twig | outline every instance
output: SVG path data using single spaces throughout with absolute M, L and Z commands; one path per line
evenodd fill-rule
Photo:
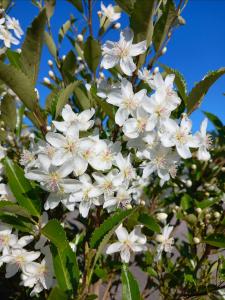
M 89 32 L 92 37 L 93 35 L 92 20 L 92 0 L 88 0 L 88 20 Z

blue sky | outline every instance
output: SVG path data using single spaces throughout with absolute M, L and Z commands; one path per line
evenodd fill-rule
M 196 82 L 200 81 L 207 72 L 225 66 L 225 0 L 190 0 L 182 15 L 186 21 L 186 25 L 179 28 L 173 36 L 169 44 L 167 53 L 160 60 L 161 62 L 180 71 L 184 76 L 187 82 L 189 91 Z M 194 131 L 198 129 L 201 121 L 204 117 L 202 111 L 208 111 L 217 115 L 225 124 L 225 96 L 222 95 L 225 93 L 225 75 L 215 83 L 206 96 L 200 108 L 192 115 Z M 31 4 L 31 0 L 14 0 L 15 5 L 9 14 L 19 19 L 24 31 L 31 22 L 38 13 L 38 9 Z M 53 34 L 55 38 L 61 25 L 68 19 L 70 14 L 78 17 L 77 12 L 72 5 L 65 0 L 56 0 L 56 6 L 55 13 L 51 20 Z M 49 68 L 46 61 L 51 58 L 45 46 L 43 51 L 39 81 L 48 74 Z M 49 92 L 48 89 L 39 84 L 38 87 L 40 93 L 42 103 Z M 97 24 L 98 20 L 96 16 L 96 13 L 100 5 L 100 0 L 95 1 L 93 24 Z M 69 50 L 70 44 L 64 41 L 60 54 L 66 54 Z M 128 22 L 127 17 L 124 15 L 121 19 L 121 28 L 127 27 Z M 117 40 L 119 32 L 115 32 L 108 35 L 108 39 Z M 113 1 L 104 0 L 105 5 Z M 209 129 L 213 128 L 210 124 Z

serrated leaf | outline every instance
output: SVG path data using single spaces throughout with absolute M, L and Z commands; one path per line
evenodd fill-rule
M 0 78 L 8 87 L 12 89 L 15 94 L 17 95 L 27 108 L 33 111 L 37 105 L 37 96 L 34 90 L 34 86 L 30 79 L 21 71 L 16 68 L 13 66 L 4 64 L 4 63 L 0 61 Z
M 78 285 L 79 279 L 79 271 L 77 263 L 76 254 L 72 250 L 66 237 L 66 234 L 64 230 L 59 221 L 54 219 L 55 220 L 50 220 L 42 230 L 42 234 L 46 236 L 52 243 L 51 250 L 53 258 L 53 263 L 56 276 L 59 287 L 64 291 L 68 291 L 75 290 Z
M 60 90 L 60 92 L 58 94 L 58 100 L 56 106 L 56 113 L 55 117 L 57 118 L 60 114 L 63 108 L 66 104 L 67 103 L 69 98 L 73 92 L 76 86 L 77 87 L 80 83 L 81 82 L 77 81 L 70 84 L 65 88 Z
M 173 0 L 168 0 L 166 3 L 164 10 L 161 16 L 157 22 L 154 28 L 153 38 L 153 42 L 154 46 L 156 52 L 160 50 L 163 44 L 164 40 L 165 40 L 170 29 L 176 17 L 176 12 Z
M 130 210 L 120 211 L 115 213 L 114 215 L 111 215 L 96 229 L 94 231 L 91 238 L 90 243 L 91 248 L 96 248 L 104 237 L 110 230 L 116 226 L 120 226 L 118 225 L 134 212 L 134 208 Z
M 56 286 L 53 288 L 52 289 L 48 297 L 48 300 L 68 300 L 67 294 L 61 290 L 58 286 Z
M 18 230 L 22 232 L 26 232 L 31 234 L 32 233 L 34 228 L 33 229 L 33 224 L 30 223 L 28 219 L 26 219 L 21 216 L 15 216 L 2 213 L 0 213 L 0 220 L 4 223 L 6 223 L 12 226 L 13 228 Z
M 138 219 L 138 221 L 144 225 L 149 229 L 155 232 L 160 233 L 161 230 L 160 227 L 154 218 L 149 215 L 145 213 L 144 213 L 140 214 L 140 215 Z
M 17 215 L 22 216 L 26 218 L 30 219 L 31 217 L 30 213 L 24 208 L 18 205 L 13 203 L 14 202 L 5 201 L 1 201 L 0 204 L 0 213 L 8 213 Z
M 6 94 L 1 101 L 1 109 L 0 120 L 4 122 L 4 128 L 12 131 L 16 128 L 17 118 L 16 106 L 16 102 L 14 98 L 8 94 Z
M 87 64 L 91 71 L 95 73 L 98 66 L 100 62 L 101 54 L 101 47 L 99 42 L 91 37 L 92 36 L 89 36 L 84 45 L 84 57 Z
M 129 271 L 127 266 L 125 265 L 123 265 L 121 277 L 122 281 L 122 300 L 141 300 L 141 297 L 139 288 L 138 284 L 136 280 L 133 276 L 131 272 Z
M 72 16 L 71 19 L 66 21 L 61 27 L 58 34 L 58 39 L 59 43 L 61 43 L 64 37 L 68 31 L 71 27 L 72 25 L 75 21 L 75 20 Z
M 203 98 L 206 94 L 211 86 L 224 74 L 225 74 L 225 67 L 223 68 L 221 68 L 215 71 L 209 72 L 201 81 L 196 84 L 189 94 L 187 98 L 187 113 L 190 114 L 200 105 Z
M 82 0 L 67 0 L 68 2 L 75 6 L 76 9 L 81 13 L 83 13 L 83 9 Z
M 206 116 L 213 124 L 218 131 L 223 130 L 224 125 L 223 124 L 221 120 L 215 115 L 209 112 L 204 111 L 204 113 Z
M 91 101 L 88 96 L 86 92 L 85 86 L 83 86 L 82 84 L 80 85 L 76 87 L 75 86 L 74 93 L 76 97 L 77 102 L 75 101 L 77 105 L 83 109 L 83 110 L 88 109 L 91 107 Z
M 8 183 L 12 192 L 20 206 L 24 207 L 30 214 L 36 216 L 40 217 L 41 205 L 40 200 L 36 197 L 36 193 L 28 180 L 24 177 L 24 172 L 16 163 L 12 162 L 9 158 L 5 158 L 4 164 L 4 168 L 6 175 L 8 179 Z
M 46 17 L 46 12 L 44 8 L 39 14 L 33 21 L 31 25 L 32 26 L 27 29 L 25 40 L 22 46 L 21 57 L 21 61 L 23 70 L 32 81 L 34 85 L 35 84 L 37 80 L 38 76 L 40 60 L 41 56 L 43 42 L 44 38 L 44 34 L 45 26 L 47 18 Z
M 173 74 L 175 75 L 175 79 L 174 81 L 178 91 L 180 95 L 186 104 L 187 98 L 187 84 L 182 74 L 178 71 L 163 64 L 160 64 L 166 72 L 168 74 Z
M 131 14 L 133 10 L 134 4 L 136 0 L 115 0 L 115 1 L 126 13 Z
M 210 245 L 221 248 L 225 248 L 225 235 L 221 233 L 217 233 L 219 234 L 212 234 L 205 238 L 203 241 L 204 242 Z
M 73 51 L 69 51 L 62 63 L 62 65 L 61 69 L 63 74 L 63 78 L 64 80 L 67 84 L 73 82 L 74 80 L 74 73 L 77 66 L 76 63 L 76 57 Z
M 17 68 L 17 69 L 21 69 L 22 67 L 20 59 L 20 54 L 17 52 L 10 50 L 12 49 L 7 49 L 6 54 L 7 57 L 11 65 Z
M 56 59 L 57 57 L 57 49 L 54 41 L 51 35 L 46 31 L 44 33 L 44 40 L 47 46 L 49 51 L 54 58 Z

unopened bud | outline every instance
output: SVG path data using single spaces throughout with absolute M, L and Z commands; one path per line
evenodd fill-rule
M 99 75 L 101 79 L 104 79 L 105 77 L 104 73 L 102 72 L 100 72 Z
M 77 60 L 80 61 L 84 60 L 79 56 L 77 56 Z
M 196 211 L 199 215 L 202 211 L 202 209 L 200 208 L 196 208 Z
M 102 16 L 102 12 L 100 11 L 97 12 L 97 13 L 100 18 Z
M 63 62 L 66 58 L 66 55 L 63 55 L 62 58 Z
M 126 205 L 127 210 L 128 209 L 132 209 L 132 205 L 131 204 L 127 204 L 129 205 Z
M 211 216 L 208 212 L 205 216 L 205 219 L 208 220 L 212 217 Z
M 221 170 L 223 172 L 225 172 L 225 167 L 222 167 Z
M 118 21 L 114 26 L 115 29 L 119 29 L 121 26 L 121 25 Z
M 51 126 L 47 126 L 46 129 L 47 131 L 51 131 Z
M 45 84 L 51 84 L 51 83 L 48 77 L 44 77 L 43 80 Z
M 78 42 L 83 42 L 83 35 L 82 34 L 78 34 L 77 37 Z
M 153 74 L 155 74 L 159 72 L 159 67 L 155 67 L 153 71 Z
M 156 217 L 159 221 L 165 221 L 167 219 L 168 215 L 165 213 L 158 213 L 157 212 Z
M 38 101 L 40 98 L 39 92 L 37 88 L 33 89 L 35 90 L 37 97 Z
M 20 54 L 22 51 L 19 47 L 17 50 L 16 48 L 16 52 Z
M 167 51 L 167 47 L 164 47 L 162 50 L 161 54 L 162 53 L 163 56 Z
M 145 206 L 145 201 L 143 200 L 141 200 L 140 203 L 142 206 Z
M 200 243 L 200 239 L 198 237 L 194 237 L 193 240 L 195 244 L 199 244 Z
M 214 217 L 218 219 L 222 216 L 221 215 L 219 212 L 214 212 Z
M 205 192 L 205 196 L 208 197 L 209 197 L 210 194 L 207 192 Z
M 185 25 L 186 24 L 186 20 L 181 16 L 178 16 L 178 23 L 181 25 Z
M 51 69 L 48 73 L 49 77 L 53 79 L 55 79 L 55 75 L 53 71 Z
M 197 168 L 196 164 L 192 164 L 191 167 L 193 170 L 196 170 Z
M 191 180 L 187 180 L 186 182 L 186 186 L 189 187 L 193 186 L 192 185 L 192 181 Z
M 53 61 L 49 59 L 48 62 L 48 64 L 51 68 L 53 65 Z

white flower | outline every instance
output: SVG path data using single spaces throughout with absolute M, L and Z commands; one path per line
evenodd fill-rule
M 136 111 L 133 115 L 134 115 L 134 118 L 131 118 L 127 119 L 123 125 L 123 131 L 126 136 L 133 139 L 133 138 L 137 138 L 138 136 L 146 131 L 151 131 L 153 127 L 152 128 L 152 123 L 148 113 L 141 107 L 138 107 Z
M 163 233 L 156 236 L 156 240 L 159 244 L 160 243 L 157 248 L 157 255 L 155 259 L 157 261 L 160 259 L 163 251 L 168 252 L 170 253 L 172 250 L 172 246 L 174 242 L 174 238 L 172 237 L 170 237 L 170 235 L 173 229 L 173 226 L 166 225 L 163 229 L 162 232 Z
M 133 61 L 132 57 L 138 56 L 146 51 L 146 40 L 136 44 L 132 44 L 134 35 L 131 29 L 127 28 L 120 33 L 120 40 L 117 42 L 108 41 L 104 44 L 102 48 L 103 52 L 103 58 L 101 64 L 102 68 L 108 69 L 112 68 L 119 63 L 122 71 L 130 77 L 136 68 L 136 66 Z
M 17 37 L 17 38 L 21 38 L 22 34 L 23 36 L 23 31 L 20 26 L 18 19 L 17 21 L 13 16 L 11 19 L 11 17 L 7 15 L 6 18 L 6 25 L 8 29 L 12 29 Z
M 119 19 L 121 15 L 121 13 L 116 13 L 114 8 L 111 3 L 106 7 L 103 3 L 102 1 L 101 4 L 101 8 L 102 14 L 108 18 L 110 22 L 113 22 Z
M 26 287 L 34 288 L 31 292 L 31 296 L 32 296 L 39 293 L 44 289 L 49 289 L 53 286 L 54 282 L 53 275 L 54 277 L 52 260 L 50 250 L 48 250 L 48 251 L 45 256 L 45 258 L 40 262 L 42 263 L 32 262 L 28 263 L 24 266 L 22 275 L 23 285 Z
M 166 120 L 163 125 L 164 125 L 165 130 L 162 134 L 161 137 L 161 141 L 163 145 L 163 146 L 168 147 L 176 146 L 177 151 L 180 156 L 185 159 L 189 158 L 192 156 L 191 152 L 189 148 L 194 146 L 194 148 L 198 147 L 197 139 L 190 134 L 192 123 L 186 116 L 184 116 L 181 121 L 180 127 L 174 120 L 170 119 Z
M 3 40 L 5 47 L 10 48 L 11 46 L 11 44 L 18 45 L 19 43 L 19 42 L 16 38 L 15 39 L 9 31 L 4 28 L 5 27 L 0 26 L 0 40 Z
M 0 200 L 16 202 L 16 200 L 10 188 L 7 184 L 1 183 L 0 186 Z
M 12 246 L 16 244 L 17 240 L 18 240 L 17 235 L 13 234 L 12 233 L 12 228 L 9 226 L 5 224 L 0 224 L 0 253 L 1 251 L 3 255 L 5 255 L 9 253 Z
M 85 218 L 88 216 L 89 211 L 93 204 L 94 205 L 99 206 L 101 203 L 99 197 L 102 193 L 102 192 L 98 187 L 93 185 L 90 176 L 86 174 L 83 175 L 79 177 L 80 187 L 77 191 L 72 194 L 70 198 L 70 202 L 77 203 L 75 202 L 80 202 L 79 207 L 79 211 L 81 215 Z
M 104 79 L 99 80 L 97 86 L 98 90 L 97 91 L 97 96 L 99 96 L 101 98 L 105 98 L 107 97 L 109 93 L 114 92 L 119 93 L 120 91 L 120 83 L 113 83 L 111 84 L 108 80 L 104 78 Z
M 130 114 L 133 115 L 137 108 L 142 106 L 144 102 L 145 102 L 147 97 L 146 94 L 146 90 L 140 90 L 138 93 L 134 94 L 132 85 L 129 81 L 124 78 L 123 77 L 121 84 L 121 91 L 120 93 L 116 92 L 112 92 L 108 95 L 107 102 L 114 105 L 119 107 L 119 108 L 116 113 L 115 118 L 115 122 L 121 127 L 128 118 Z
M 123 157 L 121 153 L 119 153 L 115 158 L 115 165 L 119 168 L 120 172 L 120 174 L 125 181 L 128 182 L 136 177 L 136 173 L 135 170 L 132 165 L 130 159 L 130 154 L 125 158 Z
M 70 105 L 66 104 L 62 111 L 62 117 L 64 121 L 60 122 L 56 121 L 53 121 L 53 123 L 57 129 L 58 130 L 68 135 L 71 134 L 73 135 L 75 131 L 86 131 L 91 128 L 94 124 L 94 121 L 90 119 L 92 118 L 95 112 L 95 111 L 92 107 L 92 109 L 85 110 L 80 113 L 74 113 Z
M 210 149 L 212 144 L 212 140 L 211 135 L 207 134 L 206 127 L 207 129 L 208 120 L 209 119 L 205 118 L 202 123 L 200 129 L 200 131 L 195 134 L 196 139 L 197 137 L 198 142 L 198 146 L 199 148 L 197 154 L 198 159 L 201 160 L 205 161 L 209 160 L 211 156 L 209 152 L 208 153 L 208 149 Z
M 128 189 L 127 185 L 121 185 L 118 189 L 117 187 L 116 196 L 112 195 L 109 195 L 105 197 L 105 201 L 103 207 L 103 208 L 107 208 L 108 212 L 110 212 L 116 209 L 117 208 L 127 208 L 128 204 L 129 206 L 132 199 L 131 195 L 133 191 L 132 188 Z
M 32 152 L 26 149 L 24 149 L 21 155 L 20 160 L 20 164 L 25 167 L 25 171 L 28 170 L 36 165 L 36 160 L 35 153 Z
M 12 249 L 10 253 L 2 256 L 0 259 L 1 262 L 7 263 L 6 268 L 6 273 L 5 277 L 8 278 L 12 277 L 13 276 L 20 270 L 22 270 L 23 271 L 26 265 L 27 264 L 35 260 L 40 256 L 40 252 L 36 252 L 32 251 L 29 252 L 24 249 L 16 248 L 18 249 Z
M 177 163 L 179 159 L 179 158 L 176 154 L 169 149 L 164 147 L 160 145 L 159 145 L 155 147 L 154 148 L 144 152 L 144 156 L 151 161 L 146 164 L 145 165 L 143 171 L 143 178 L 147 178 L 148 176 L 154 172 L 157 172 L 158 176 L 162 179 L 166 181 L 170 179 L 170 174 L 173 178 L 175 174 L 170 170 L 174 170 L 174 165 L 175 167 Z
M 131 253 L 146 251 L 147 250 L 146 241 L 146 236 L 141 233 L 141 229 L 140 226 L 135 226 L 134 230 L 130 233 L 128 233 L 126 229 L 121 224 L 116 230 L 115 232 L 119 241 L 112 244 L 107 247 L 106 254 L 112 254 L 116 252 L 120 252 L 121 260 L 127 264 L 130 260 Z
M 154 75 L 150 73 L 150 72 L 146 67 L 141 71 L 142 70 L 138 70 L 138 77 L 139 79 L 144 81 L 148 83 L 149 83 L 149 86 L 154 79 Z

